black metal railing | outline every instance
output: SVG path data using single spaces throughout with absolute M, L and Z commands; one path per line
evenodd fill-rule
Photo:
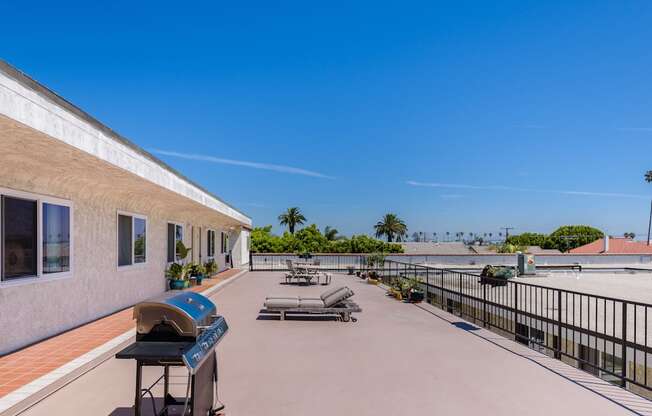
M 350 268 L 356 270 L 360 270 L 366 267 L 366 260 L 367 254 L 311 254 L 309 260 L 313 262 L 319 262 L 321 269 L 325 271 L 346 271 Z M 287 270 L 287 260 L 298 261 L 305 261 L 306 259 L 297 254 L 261 254 L 251 253 L 249 265 L 251 271 L 283 271 Z
M 513 337 L 516 341 L 647 397 L 652 398 L 652 369 L 648 365 L 652 365 L 652 321 L 647 319 L 652 313 L 652 305 L 639 302 L 527 283 L 523 279 L 509 280 L 482 277 L 476 274 L 386 259 L 383 265 L 373 267 L 384 283 L 391 284 L 393 279 L 420 279 L 419 285 L 424 292 L 427 302 L 506 336 Z M 310 260 L 319 262 L 322 270 L 345 271 L 350 269 L 369 271 L 365 255 L 314 255 Z M 250 260 L 251 270 L 278 271 L 287 270 L 286 260 L 299 260 L 297 255 L 254 255 Z
M 511 279 L 485 278 L 475 274 L 387 260 L 382 267 L 376 268 L 385 283 L 391 283 L 391 279 L 418 279 L 428 302 L 488 328 L 514 337 L 516 341 L 539 350 L 612 382 L 649 397 L 652 393 L 652 368 L 648 368 L 648 361 L 651 357 L 652 321 L 648 320 L 648 314 L 652 314 L 652 305 L 638 302 L 527 283 Z

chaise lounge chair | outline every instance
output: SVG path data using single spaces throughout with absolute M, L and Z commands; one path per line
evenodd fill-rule
M 356 312 L 362 312 L 361 308 L 349 298 L 354 295 L 353 291 L 347 287 L 338 287 L 325 291 L 320 297 L 286 296 L 273 296 L 267 297 L 264 304 L 264 308 L 260 313 L 280 313 L 280 319 L 285 321 L 286 313 L 303 314 L 337 315 L 345 322 L 353 320 L 355 323 L 356 319 L 351 317 L 351 313 Z
M 292 261 L 288 259 L 286 262 L 289 272 L 285 274 L 286 283 L 291 283 L 292 279 L 296 279 L 298 284 L 302 279 L 309 285 L 312 283 L 312 279 L 318 276 L 312 273 L 308 273 L 295 267 Z
M 298 284 L 302 279 L 309 285 L 312 284 L 312 280 L 315 279 L 317 280 L 317 284 L 320 284 L 323 277 L 324 283 L 322 284 L 326 285 L 330 284 L 332 276 L 330 273 L 322 272 L 316 268 L 312 269 L 301 267 L 296 266 L 291 260 L 287 259 L 286 262 L 289 272 L 285 274 L 285 279 L 286 283 L 292 283 L 292 279 L 296 279 Z M 316 262 L 315 266 L 320 266 Z

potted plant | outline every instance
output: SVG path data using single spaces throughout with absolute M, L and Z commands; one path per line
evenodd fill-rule
M 209 278 L 211 277 L 217 272 L 218 268 L 217 264 L 214 260 L 210 260 L 204 264 L 205 272 L 206 273 L 205 277 Z
M 421 289 L 422 280 L 417 277 L 409 280 L 407 286 L 408 287 L 407 294 L 407 298 L 408 302 L 414 303 L 418 303 L 423 301 L 425 296 L 424 292 Z
M 367 267 L 371 269 L 374 268 L 383 267 L 384 265 L 385 259 L 385 255 L 381 253 L 372 253 L 366 257 L 366 263 Z
M 480 284 L 488 284 L 492 287 L 499 286 L 503 286 L 507 285 L 507 280 L 513 278 L 515 274 L 513 267 L 505 266 L 498 266 L 486 265 L 483 269 L 480 275 Z
M 395 298 L 398 300 L 403 300 L 403 294 L 405 291 L 406 282 L 405 282 L 400 278 L 396 278 L 391 281 L 390 286 L 387 292 L 387 295 Z
M 377 285 L 379 284 L 379 281 L 378 274 L 374 271 L 367 273 L 367 282 L 368 284 Z
M 195 263 L 190 263 L 188 266 L 189 272 L 189 276 L 193 278 L 196 282 L 197 285 L 201 285 L 206 271 L 205 267 L 201 264 Z
M 174 262 L 166 270 L 166 276 L 169 281 L 169 288 L 172 290 L 178 290 L 182 289 L 186 286 L 187 282 L 186 278 L 187 274 L 187 267 L 179 263 Z
M 176 246 L 176 251 L 178 255 L 178 256 L 177 260 L 182 262 L 183 263 L 191 251 L 192 250 L 191 248 L 187 248 L 183 242 L 181 241 L 177 241 Z
M 377 284 L 380 279 L 380 273 L 378 272 L 378 268 L 384 268 L 385 256 L 381 253 L 373 253 L 366 257 L 366 265 L 368 270 L 366 274 L 368 280 L 371 279 L 371 284 Z

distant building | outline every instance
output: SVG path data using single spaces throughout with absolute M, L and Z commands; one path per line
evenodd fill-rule
M 606 237 L 568 251 L 572 254 L 652 254 L 652 246 L 648 245 L 644 242 L 634 240 L 630 238 L 620 237 Z
M 402 242 L 404 243 L 399 243 L 403 248 L 405 254 L 416 255 L 464 255 L 475 254 L 462 242 L 445 242 L 441 243 L 429 242 Z
M 545 249 L 538 246 L 526 246 L 526 252 L 530 254 L 538 255 L 551 254 L 561 254 L 561 251 L 554 249 Z M 496 253 L 495 249 L 491 246 L 483 246 L 475 245 L 470 247 L 473 254 L 491 254 Z
M 457 255 L 496 254 L 495 249 L 489 245 L 467 245 L 462 242 L 445 242 L 441 243 L 429 242 L 407 242 L 400 243 L 403 248 L 405 254 L 416 255 Z M 538 246 L 528 246 L 527 252 L 533 254 L 562 254 L 558 249 L 544 249 Z

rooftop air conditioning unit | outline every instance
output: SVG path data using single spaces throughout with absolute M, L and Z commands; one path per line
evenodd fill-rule
M 536 269 L 535 256 L 531 254 L 523 254 L 525 253 L 517 253 L 518 275 L 536 275 Z

